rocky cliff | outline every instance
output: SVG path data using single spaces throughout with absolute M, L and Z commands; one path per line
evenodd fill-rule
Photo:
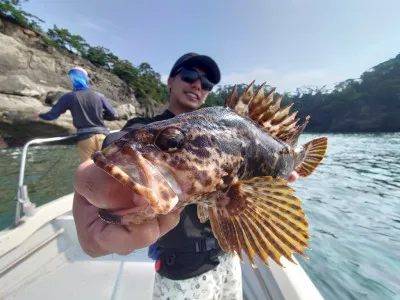
M 67 74 L 68 70 L 73 66 L 79 65 L 85 68 L 89 74 L 91 88 L 104 94 L 117 111 L 118 120 L 105 122 L 112 129 L 119 129 L 124 125 L 126 119 L 136 116 L 151 116 L 162 111 L 165 107 L 140 103 L 135 97 L 133 91 L 121 80 L 117 76 L 97 68 L 89 62 L 72 53 L 49 46 L 40 38 L 40 34 L 18 24 L 11 19 L 0 15 L 0 148 L 18 144 L 34 137 L 60 136 L 74 134 L 76 131 L 72 124 L 71 116 L 68 112 L 55 121 L 36 121 L 32 118 L 35 112 L 46 112 L 53 106 L 62 94 L 71 90 L 71 84 Z

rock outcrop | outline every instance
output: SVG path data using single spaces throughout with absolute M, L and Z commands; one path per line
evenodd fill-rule
M 118 120 L 105 122 L 112 129 L 119 129 L 124 125 L 126 119 L 136 116 L 151 116 L 162 111 L 165 107 L 140 103 L 135 97 L 134 93 L 123 81 L 113 74 L 97 68 L 85 59 L 67 51 L 56 49 L 44 43 L 39 33 L 20 26 L 11 19 L 0 15 L 0 147 L 7 147 L 7 139 L 15 141 L 19 138 L 24 141 L 28 137 L 38 137 L 59 136 L 76 133 L 72 123 L 71 115 L 67 112 L 55 121 L 48 122 L 40 120 L 36 122 L 33 118 L 35 112 L 46 112 L 54 105 L 62 94 L 71 90 L 71 84 L 67 74 L 68 70 L 74 66 L 82 66 L 87 70 L 90 80 L 90 88 L 104 94 L 108 99 L 117 112 Z

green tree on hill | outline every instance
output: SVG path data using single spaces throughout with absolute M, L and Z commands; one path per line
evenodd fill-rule
M 74 54 L 79 55 L 91 62 L 95 66 L 116 75 L 135 91 L 135 95 L 142 100 L 150 102 L 154 101 L 163 103 L 167 101 L 169 93 L 166 85 L 162 83 L 160 74 L 156 72 L 152 69 L 151 65 L 145 62 L 136 67 L 132 63 L 127 60 L 121 60 L 107 48 L 100 46 L 91 47 L 82 36 L 73 34 L 67 29 L 58 27 L 54 24 L 53 28 L 49 28 L 46 34 L 41 35 L 42 40 L 49 46 L 66 49 Z M 27 2 L 27 0 L 0 0 L 0 12 L 10 17 L 20 24 L 39 32 L 44 32 L 39 25 L 45 21 L 27 12 L 23 11 L 20 7 L 22 2 Z
M 323 132 L 329 131 L 346 132 L 375 131 L 400 131 L 400 54 L 394 58 L 384 62 L 364 72 L 359 79 L 348 79 L 336 84 L 333 90 L 327 90 L 325 86 L 321 87 L 306 86 L 298 89 L 295 93 L 284 93 L 281 107 L 293 103 L 292 111 L 298 111 L 297 117 L 304 119 L 307 115 L 311 115 L 310 123 L 305 130 Z M 215 91 L 210 93 L 204 106 L 223 105 L 225 97 L 233 91 L 233 85 L 219 86 Z M 238 93 L 243 92 L 247 84 L 238 84 Z M 276 93 L 276 98 L 280 95 Z
M 96 66 L 104 69 L 108 71 L 109 71 L 113 70 L 117 61 L 119 60 L 117 56 L 110 52 L 110 50 L 100 46 L 96 46 L 98 47 L 89 47 L 87 51 L 83 56 L 91 62 Z
M 26 12 L 19 8 L 20 2 L 21 1 L 0 0 L 0 12 L 1 12 L 11 17 L 16 21 L 22 25 L 26 27 L 31 28 L 36 31 L 41 32 L 43 31 L 40 25 L 42 23 L 44 23 L 44 21 L 38 17 Z
M 53 29 L 48 29 L 47 34 L 59 47 L 68 49 L 69 51 L 78 53 L 83 56 L 85 55 L 89 46 L 84 39 L 79 35 L 74 35 L 70 33 L 67 29 L 59 28 L 55 25 L 54 25 Z
M 134 83 L 133 82 L 133 86 L 137 91 L 139 97 L 146 98 L 150 98 L 159 102 L 164 102 L 163 100 L 168 99 L 168 91 L 166 85 L 161 82 L 161 75 L 153 70 L 149 63 L 144 62 L 140 64 L 137 69 L 138 71 L 138 75 Z
M 230 96 L 236 85 L 237 93 L 240 95 L 245 91 L 248 86 L 248 83 L 238 83 L 240 84 L 233 85 L 229 85 L 217 86 L 215 90 L 210 93 L 202 107 L 219 106 L 223 106 L 227 97 Z M 259 84 L 254 84 L 254 91 L 256 91 L 261 85 Z M 265 88 L 265 93 L 269 91 L 271 87 L 267 85 Z
M 136 68 L 132 65 L 132 63 L 126 60 L 119 60 L 115 62 L 114 67 L 114 68 L 110 71 L 116 75 L 128 84 L 128 86 L 132 86 L 135 82 L 137 78 L 138 72 Z
M 18 0 L 12 0 L 11 2 L 15 5 L 19 5 L 22 1 Z M 23 0 L 24 2 L 28 2 L 28 0 Z

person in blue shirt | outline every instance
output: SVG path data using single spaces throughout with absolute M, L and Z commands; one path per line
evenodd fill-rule
M 104 119 L 112 120 L 116 115 L 115 111 L 104 95 L 89 88 L 89 78 L 86 70 L 80 67 L 73 67 L 68 73 L 73 85 L 73 91 L 68 93 L 64 94 L 52 108 L 48 113 L 37 113 L 34 119 L 40 118 L 47 121 L 55 120 L 69 109 L 73 119 L 73 124 L 77 131 L 78 148 L 81 162 L 85 161 L 90 157 L 92 153 L 101 149 L 103 142 L 110 130 L 104 125 Z

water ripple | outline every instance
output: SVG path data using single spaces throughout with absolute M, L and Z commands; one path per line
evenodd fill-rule
M 300 179 L 295 184 L 297 196 L 303 201 L 310 227 L 312 250 L 309 255 L 310 260 L 298 259 L 320 290 L 325 299 L 400 299 L 400 280 L 396 279 L 400 273 L 400 227 L 395 225 L 400 223 L 400 150 L 400 134 L 356 135 L 329 134 L 328 155 L 316 173 L 306 179 Z M 302 135 L 302 142 L 308 141 L 317 135 Z
M 400 300 L 400 238 L 400 146 L 400 134 L 330 134 L 327 155 L 322 164 L 312 176 L 300 179 L 292 185 L 296 190 L 296 194 L 302 201 L 310 227 L 312 251 L 306 251 L 309 260 L 296 256 L 326 300 L 346 299 L 381 300 L 379 299 Z M 72 174 L 78 163 L 78 154 L 74 146 L 36 148 L 28 157 L 27 178 L 31 199 L 40 204 L 72 191 Z M 12 220 L 13 207 L 21 149 L 0 150 L 0 168 L 2 172 L 0 179 L 0 226 L 8 225 Z M 304 134 L 299 141 L 303 143 L 319 135 L 313 134 Z
M 69 193 L 73 192 L 72 178 L 73 172 L 79 163 L 79 156 L 75 145 L 71 146 L 41 146 L 31 148 L 28 153 L 26 166 L 24 183 L 28 185 L 29 196 L 30 200 L 40 205 Z M 0 180 L 0 230 L 12 224 L 14 211 L 14 198 L 16 194 L 20 163 L 22 150 L 19 148 L 15 149 L 2 149 L 0 157 L 0 170 L 2 170 Z

